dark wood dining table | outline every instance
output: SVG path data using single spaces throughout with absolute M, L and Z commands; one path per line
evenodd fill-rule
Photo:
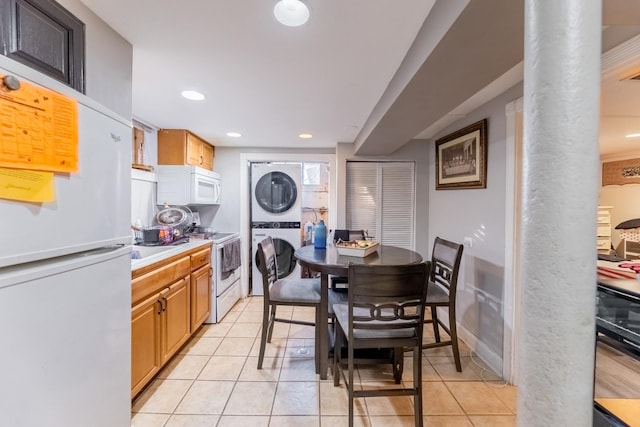
M 328 297 L 329 275 L 342 276 L 348 276 L 349 264 L 384 265 L 404 265 L 421 263 L 423 259 L 421 255 L 414 251 L 387 245 L 379 245 L 376 251 L 365 257 L 345 256 L 339 254 L 337 248 L 332 244 L 323 249 L 316 249 L 313 245 L 300 247 L 295 251 L 294 256 L 301 266 L 311 271 L 320 273 L 321 285 L 320 324 L 315 326 L 319 328 L 319 343 L 316 343 L 316 350 L 320 357 L 319 375 L 324 381 L 327 377 L 329 348 L 328 321 Z

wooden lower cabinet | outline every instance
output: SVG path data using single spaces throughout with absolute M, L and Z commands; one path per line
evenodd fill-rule
M 169 358 L 175 354 L 182 345 L 187 341 L 190 336 L 190 293 L 189 278 L 185 277 L 176 282 L 161 293 L 164 303 L 163 311 L 161 316 L 162 330 L 161 349 L 161 363 L 164 364 Z
M 161 365 L 159 349 L 161 336 L 160 330 L 161 324 L 161 307 L 160 294 L 156 294 L 133 307 L 132 312 L 131 341 L 132 339 L 132 359 L 131 378 L 132 396 L 136 395 L 159 370 Z
M 211 301 L 211 269 L 209 263 L 195 271 L 191 275 L 191 332 L 194 332 L 208 317 L 210 313 Z
M 211 297 L 210 280 L 211 282 L 210 247 L 193 250 L 132 272 L 132 322 L 131 331 L 132 347 L 131 390 L 133 398 L 148 384 L 159 371 L 179 350 L 209 315 Z

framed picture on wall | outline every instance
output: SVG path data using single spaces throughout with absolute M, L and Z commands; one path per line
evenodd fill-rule
M 436 140 L 436 190 L 453 189 L 469 189 L 486 188 L 487 154 L 487 119 L 484 119 Z

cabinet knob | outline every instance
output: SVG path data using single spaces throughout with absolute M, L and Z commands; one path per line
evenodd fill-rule
M 20 81 L 14 76 L 11 75 L 7 75 L 3 77 L 3 85 L 10 90 L 16 90 L 20 89 Z

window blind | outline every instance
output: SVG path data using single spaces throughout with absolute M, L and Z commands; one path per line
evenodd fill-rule
M 411 249 L 415 247 L 414 237 L 415 219 L 415 166 L 413 162 L 347 162 L 346 175 L 346 224 L 348 229 L 355 230 L 362 229 L 367 230 L 370 237 L 385 244 Z

